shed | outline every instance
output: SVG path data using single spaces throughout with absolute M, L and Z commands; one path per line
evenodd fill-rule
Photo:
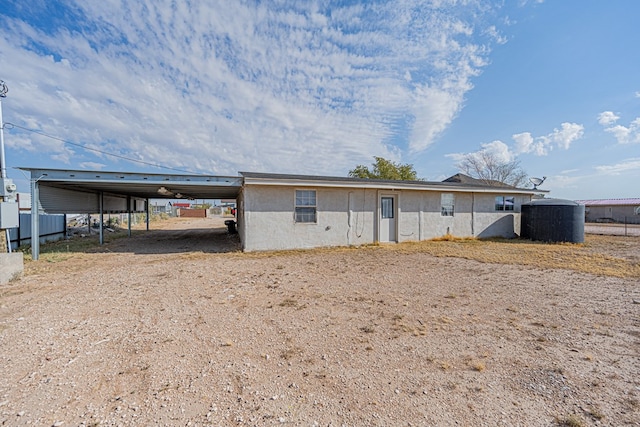
M 615 198 L 613 199 L 604 199 L 576 200 L 577 203 L 585 206 L 585 222 L 608 222 L 631 223 L 640 223 L 640 198 Z

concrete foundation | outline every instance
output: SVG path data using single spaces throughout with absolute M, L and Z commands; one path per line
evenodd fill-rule
M 20 277 L 24 270 L 23 252 L 17 252 L 13 253 L 0 253 L 0 285 L 4 285 L 11 281 Z

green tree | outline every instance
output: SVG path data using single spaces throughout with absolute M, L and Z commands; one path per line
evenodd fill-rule
M 349 171 L 349 177 L 371 179 L 399 180 L 414 181 L 419 180 L 417 173 L 414 169 L 413 165 L 409 164 L 401 164 L 384 159 L 385 158 L 374 156 L 375 161 L 372 165 L 371 169 L 364 165 L 357 165 L 354 169 Z

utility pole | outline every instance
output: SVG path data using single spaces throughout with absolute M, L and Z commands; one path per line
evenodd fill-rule
M 19 210 L 18 203 L 16 199 L 17 195 L 16 186 L 11 180 L 7 178 L 4 145 L 4 125 L 2 117 L 2 100 L 6 97 L 8 90 L 7 86 L 4 81 L 0 80 L 0 285 L 5 284 L 14 279 L 22 275 L 24 268 L 23 254 L 20 252 L 11 253 L 11 244 L 10 240 L 9 229 L 19 227 Z M 40 237 L 36 235 L 36 240 Z
M 4 144 L 4 125 L 2 115 L 2 100 L 7 97 L 8 88 L 4 81 L 0 80 L 0 244 L 2 252 L 11 252 L 11 247 L 8 228 L 14 228 L 19 226 L 19 211 L 18 204 L 16 200 L 16 185 L 7 177 Z

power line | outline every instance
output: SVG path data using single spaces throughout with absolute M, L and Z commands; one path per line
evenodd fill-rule
M 198 174 L 191 171 L 184 170 L 153 163 L 131 158 L 124 156 L 103 151 L 98 149 L 87 147 L 81 144 L 75 143 L 37 130 L 31 129 L 9 122 L 5 122 L 3 128 L 9 126 L 9 129 L 14 128 L 18 128 L 25 131 L 33 133 L 71 145 L 85 150 L 99 153 L 105 155 L 132 162 L 154 167 L 186 173 L 200 175 L 205 175 L 203 174 Z

